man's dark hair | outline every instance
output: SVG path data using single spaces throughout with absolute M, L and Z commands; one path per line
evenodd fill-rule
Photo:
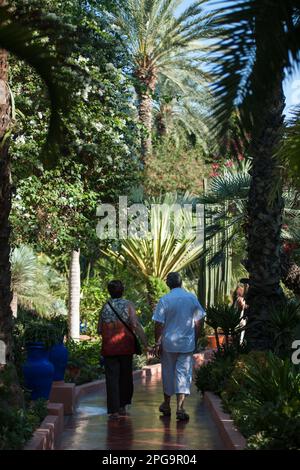
M 108 289 L 108 291 L 112 298 L 118 298 L 122 297 L 124 290 L 124 286 L 121 280 L 113 280 L 109 282 L 107 287 Z
M 171 272 L 167 275 L 167 279 L 166 282 L 169 288 L 171 289 L 175 288 L 183 286 L 182 285 L 182 280 L 180 274 L 177 272 Z

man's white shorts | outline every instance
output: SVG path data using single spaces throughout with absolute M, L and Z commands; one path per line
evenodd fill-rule
M 193 352 L 185 353 L 176 353 L 163 351 L 161 357 L 162 367 L 162 371 L 163 389 L 164 393 L 170 396 L 174 394 L 184 394 L 189 395 L 192 381 L 193 361 Z

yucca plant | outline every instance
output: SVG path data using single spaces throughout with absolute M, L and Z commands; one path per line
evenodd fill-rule
M 174 271 L 179 271 L 193 262 L 198 258 L 203 246 L 200 239 L 197 241 L 197 233 L 194 219 L 192 215 L 184 210 L 183 203 L 192 203 L 192 199 L 186 195 L 182 200 L 178 200 L 177 195 L 172 194 L 168 194 L 162 198 L 153 198 L 145 202 L 151 210 L 150 231 L 148 237 L 144 238 L 128 238 L 122 241 L 118 248 L 104 251 L 108 256 L 112 256 L 121 263 L 126 265 L 134 271 L 139 273 L 140 277 L 144 279 L 148 288 L 149 302 L 152 307 L 155 302 L 151 294 L 153 290 L 153 283 L 155 278 L 164 281 L 168 273 Z M 184 231 L 178 232 L 172 224 L 175 204 L 178 204 L 177 209 L 177 216 L 181 222 L 185 221 L 186 225 L 189 229 L 186 234 Z
M 207 80 L 208 74 L 203 67 L 204 55 L 208 48 L 202 41 L 211 37 L 211 31 L 210 27 L 211 15 L 204 12 L 203 6 L 204 0 L 196 1 L 181 13 L 177 15 L 177 8 L 183 4 L 183 0 L 129 0 L 119 5 L 115 21 L 125 39 L 124 43 L 131 60 L 132 73 L 135 79 L 135 86 L 139 103 L 139 115 L 140 121 L 144 128 L 142 135 L 142 152 L 144 159 L 151 153 L 152 141 L 152 124 L 153 119 L 152 112 L 153 106 L 152 99 L 160 77 L 164 77 L 176 84 L 179 89 L 183 87 L 188 78 L 201 85 Z

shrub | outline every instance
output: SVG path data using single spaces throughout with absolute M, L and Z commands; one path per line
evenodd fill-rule
M 210 391 L 219 395 L 223 390 L 234 368 L 234 362 L 239 353 L 237 349 L 232 346 L 225 346 L 216 351 L 211 361 L 199 368 L 196 373 L 195 380 L 196 387 L 203 393 L 205 391 Z
M 15 385 L 15 373 L 8 365 L 0 370 L 0 450 L 15 450 L 22 449 L 31 436 L 34 431 L 40 424 L 47 414 L 46 400 L 38 400 L 32 403 L 24 401 L 21 407 L 19 403 L 15 403 L 11 398 L 15 396 L 13 392 Z
M 65 379 L 68 382 L 74 382 L 78 385 L 102 378 L 103 372 L 103 368 L 100 364 L 101 340 L 75 341 L 70 339 L 66 344 L 69 352 L 69 356 Z
M 296 332 L 300 325 L 300 304 L 294 300 L 290 300 L 272 311 L 266 323 L 266 326 L 269 332 L 275 353 L 283 358 L 290 356 L 293 339 L 297 339 Z
M 241 431 L 248 439 L 248 447 L 254 449 L 258 448 L 279 449 L 300 449 L 300 372 L 288 359 L 283 360 L 269 352 L 267 353 L 254 353 L 245 360 L 236 363 L 236 367 L 230 379 L 225 387 L 225 402 L 235 422 Z

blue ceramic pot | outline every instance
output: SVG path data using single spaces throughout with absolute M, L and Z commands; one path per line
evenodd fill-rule
M 68 360 L 68 351 L 62 340 L 61 342 L 54 345 L 50 348 L 49 355 L 49 359 L 52 364 L 53 364 L 54 368 L 54 376 L 53 380 L 56 381 L 63 381 Z
M 27 389 L 31 390 L 31 399 L 34 400 L 41 398 L 48 400 L 50 394 L 54 373 L 54 367 L 49 360 L 49 351 L 45 347 L 43 343 L 35 342 L 37 343 L 29 343 L 26 345 L 27 353 L 27 360 L 23 366 L 23 372 L 25 381 L 25 385 Z

